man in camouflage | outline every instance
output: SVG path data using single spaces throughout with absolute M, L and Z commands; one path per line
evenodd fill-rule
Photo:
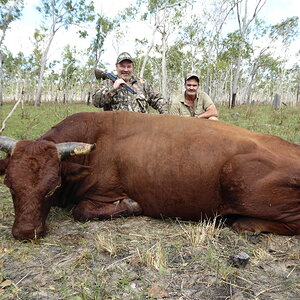
M 101 83 L 99 88 L 92 97 L 94 106 L 108 110 L 124 110 L 145 113 L 149 113 L 149 106 L 161 113 L 167 113 L 167 103 L 160 93 L 156 92 L 152 86 L 146 80 L 133 76 L 133 68 L 134 62 L 130 54 L 125 51 L 118 56 L 116 64 L 116 70 L 119 78 L 114 82 L 108 78 Z M 124 88 L 123 85 L 127 85 L 137 92 L 134 94 Z

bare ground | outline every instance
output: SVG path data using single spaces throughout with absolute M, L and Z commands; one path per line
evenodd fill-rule
M 103 221 L 93 221 L 82 224 L 73 220 L 70 212 L 52 207 L 48 220 L 49 232 L 45 238 L 29 242 L 15 241 L 11 234 L 13 219 L 13 209 L 8 189 L 0 184 L 0 223 L 1 233 L 0 256 L 0 299 L 130 299 L 209 299 L 213 300 L 222 299 L 242 300 L 250 299 L 273 300 L 300 299 L 300 236 L 290 237 L 267 234 L 255 235 L 244 235 L 233 232 L 229 227 L 217 225 L 214 221 L 201 223 L 184 222 L 176 220 L 156 220 L 144 216 Z M 244 251 L 251 257 L 246 267 L 237 267 L 231 264 L 230 256 Z

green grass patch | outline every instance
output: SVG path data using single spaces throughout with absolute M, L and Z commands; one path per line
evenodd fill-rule
M 284 106 L 279 110 L 275 110 L 269 105 L 257 105 L 251 106 L 241 105 L 231 109 L 224 105 L 219 105 L 218 108 L 220 116 L 219 120 L 254 131 L 269 134 L 276 135 L 292 142 L 300 144 L 300 105 L 294 107 Z M 11 117 L 6 121 L 6 125 L 2 135 L 9 136 L 18 139 L 36 139 L 53 126 L 68 116 L 75 113 L 82 112 L 91 112 L 100 111 L 98 108 L 84 104 L 56 104 L 46 103 L 39 107 L 27 104 L 19 105 Z M 13 104 L 6 104 L 0 108 L 0 118 L 1 124 L 6 117 L 13 108 Z

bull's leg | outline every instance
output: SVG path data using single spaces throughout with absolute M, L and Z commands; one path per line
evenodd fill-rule
M 236 155 L 223 166 L 220 178 L 223 202 L 219 213 L 222 215 L 237 215 L 241 217 L 233 224 L 233 228 L 240 232 L 271 232 L 284 235 L 295 235 L 300 234 L 299 179 L 299 170 L 295 161 L 296 168 L 290 165 L 292 161 L 287 163 L 282 159 L 263 149 L 252 153 Z
M 110 203 L 97 202 L 89 200 L 81 201 L 73 210 L 73 215 L 74 219 L 83 222 L 93 219 L 108 219 L 115 218 L 123 216 L 125 217 L 135 215 L 139 215 L 142 213 L 142 209 L 140 205 L 135 201 L 129 198 L 121 200 Z
M 270 232 L 279 234 L 284 235 L 296 235 L 300 234 L 300 224 L 295 223 L 291 223 L 287 224 L 279 222 L 265 220 L 252 218 L 248 217 L 240 217 L 233 223 L 232 227 L 235 231 L 240 232 L 247 233 L 251 233 Z

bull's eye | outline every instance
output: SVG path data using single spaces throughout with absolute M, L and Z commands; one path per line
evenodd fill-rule
M 54 193 L 61 185 L 57 185 L 57 186 L 46 194 L 45 198 L 47 198 L 53 195 Z

